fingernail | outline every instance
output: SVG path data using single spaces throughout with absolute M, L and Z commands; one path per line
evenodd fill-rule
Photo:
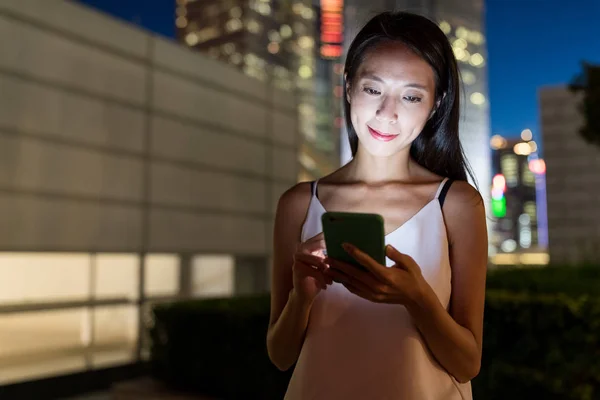
M 347 251 L 351 251 L 352 250 L 352 246 L 351 245 L 347 243 L 343 243 L 342 245 L 343 249 Z

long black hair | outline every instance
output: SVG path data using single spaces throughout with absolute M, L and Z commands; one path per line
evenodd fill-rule
M 359 32 L 349 47 L 344 70 L 344 87 L 352 86 L 358 70 L 368 52 L 382 42 L 397 41 L 401 42 L 426 61 L 433 69 L 435 80 L 435 112 L 426 124 L 421 133 L 411 144 L 410 156 L 420 165 L 441 176 L 456 180 L 467 181 L 467 173 L 476 182 L 474 175 L 465 157 L 459 138 L 460 98 L 460 84 L 457 64 L 452 48 L 445 35 L 435 23 L 422 16 L 405 12 L 383 12 L 372 18 Z M 345 89 L 344 91 L 344 107 L 346 124 L 352 155 L 355 156 L 358 148 L 358 137 L 351 121 L 350 106 Z

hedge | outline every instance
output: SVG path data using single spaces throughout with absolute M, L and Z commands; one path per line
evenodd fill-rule
M 569 272 L 550 271 L 552 278 L 539 279 L 533 293 L 526 293 L 531 284 L 524 283 L 514 292 L 492 288 L 487 291 L 484 324 L 484 347 L 481 373 L 473 382 L 474 399 L 571 399 L 584 400 L 600 398 L 600 301 L 591 286 L 586 283 L 569 285 L 571 294 L 546 294 L 559 280 L 569 276 Z M 269 297 L 264 296 L 190 301 L 157 306 L 153 309 L 154 325 L 150 331 L 152 342 L 151 356 L 154 374 L 175 388 L 221 399 L 282 399 L 292 371 L 280 372 L 270 363 L 266 351 L 266 332 L 269 316 Z M 514 282 L 521 273 L 522 282 L 532 282 L 538 271 L 516 270 L 509 273 L 493 276 L 489 281 L 492 287 L 501 287 L 500 282 Z M 580 274 L 591 281 L 591 271 L 571 271 L 571 275 Z M 587 293 L 575 295 L 576 288 L 586 289 Z
M 188 301 L 157 306 L 153 309 L 154 325 L 150 332 L 152 342 L 151 351 L 151 362 L 155 377 L 164 381 L 177 390 L 191 392 L 220 399 L 282 399 L 292 371 L 282 372 L 272 365 L 266 352 L 266 336 L 269 319 L 269 297 L 265 295 L 256 297 L 238 297 L 234 298 Z
M 487 280 L 487 289 L 509 290 L 512 292 L 525 293 L 532 293 L 555 294 L 561 293 L 573 296 L 578 296 L 582 294 L 596 295 L 600 295 L 600 266 L 591 265 L 587 266 L 576 267 L 562 266 L 555 266 L 532 268 L 508 267 L 494 269 L 488 273 Z
M 562 294 L 546 295 L 489 291 L 486 299 L 482 366 L 480 375 L 473 382 L 475 398 L 484 399 L 565 399 L 591 400 L 600 398 L 600 338 L 598 334 L 600 326 L 600 300 L 596 297 L 585 295 L 573 297 Z

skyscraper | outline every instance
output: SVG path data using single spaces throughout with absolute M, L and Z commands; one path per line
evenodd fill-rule
M 581 97 L 572 93 L 566 86 L 544 87 L 539 92 L 542 136 L 544 143 L 544 153 L 547 165 L 547 194 L 550 261 L 554 263 L 596 261 L 600 259 L 600 148 L 587 143 L 578 132 L 584 120 L 577 108 Z
M 487 81 L 487 53 L 484 33 L 484 13 L 483 0 L 460 1 L 456 0 L 375 0 L 367 2 L 360 0 L 346 0 L 345 22 L 345 47 L 346 51 L 359 29 L 371 18 L 379 12 L 390 10 L 402 10 L 421 14 L 437 22 L 449 39 L 458 62 L 464 87 L 464 95 L 460 97 L 463 104 L 460 125 L 460 135 L 467 158 L 475 173 L 482 195 L 487 196 L 490 186 L 489 111 Z M 342 146 L 341 158 L 344 163 L 351 159 L 345 132 L 342 132 L 341 142 Z
M 176 21 L 178 39 L 193 49 L 207 53 L 213 58 L 237 66 L 248 75 L 290 92 L 298 97 L 298 112 L 302 142 L 298 156 L 300 163 L 299 180 L 310 180 L 329 172 L 339 164 L 339 150 L 338 135 L 333 132 L 337 104 L 333 102 L 334 90 L 331 79 L 336 56 L 321 57 L 319 50 L 319 40 L 321 9 L 307 0 L 288 1 L 284 0 L 177 0 Z
M 494 176 L 492 181 L 491 200 L 491 212 L 492 216 L 491 225 L 492 231 L 490 243 L 495 253 L 531 252 L 546 248 L 544 195 L 540 193 L 540 188 L 543 192 L 544 161 L 537 157 L 537 144 L 531 140 L 531 130 L 524 130 L 522 134 L 523 141 L 519 139 L 506 139 L 497 135 L 491 138 L 492 154 L 492 168 Z

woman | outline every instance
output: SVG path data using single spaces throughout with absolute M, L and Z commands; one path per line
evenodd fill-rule
M 311 183 L 300 183 L 282 195 L 276 215 L 272 283 L 271 318 L 267 340 L 269 356 L 278 369 L 285 370 L 296 364 L 285 399 L 378 399 L 439 400 L 472 398 L 470 383 L 480 368 L 487 254 L 487 235 L 484 206 L 480 195 L 467 181 L 467 167 L 459 140 L 459 80 L 453 51 L 442 31 L 426 18 L 412 14 L 387 12 L 374 17 L 358 34 L 349 49 L 345 66 L 345 114 L 353 160 L 330 175 Z M 380 265 L 356 248 L 349 246 L 345 249 L 365 267 L 365 271 L 325 257 L 320 217 L 326 211 L 367 212 L 382 214 L 385 221 L 387 265 Z

